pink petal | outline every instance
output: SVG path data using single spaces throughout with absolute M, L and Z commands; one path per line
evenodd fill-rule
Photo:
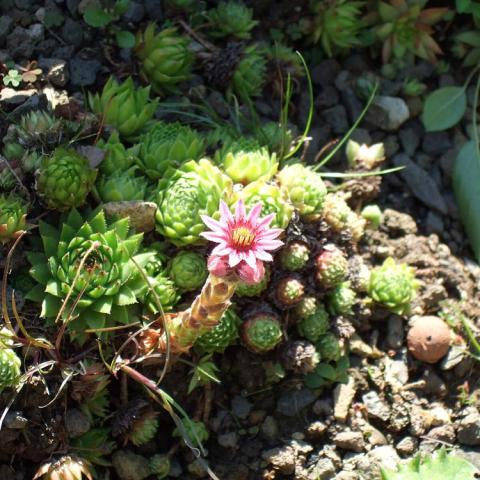
M 258 231 L 263 230 L 265 230 L 270 224 L 274 218 L 275 217 L 275 213 L 272 213 L 263 218 L 257 223 L 256 227 Z
M 266 250 L 274 250 L 283 245 L 284 242 L 283 242 L 279 240 L 262 240 L 255 243 L 256 247 L 259 248 Z
M 273 258 L 271 254 L 261 249 L 257 249 L 255 252 L 255 255 L 257 259 L 264 261 L 273 261 Z
M 210 217 L 205 215 L 201 215 L 202 221 L 213 231 L 220 232 L 225 231 L 225 225 L 224 225 L 218 221 Z
M 225 257 L 220 257 L 213 255 L 211 255 L 208 260 L 208 269 L 211 274 L 216 276 L 223 277 L 227 275 L 231 272 Z
M 255 226 L 262 209 L 262 204 L 258 203 L 251 209 L 248 215 L 247 220 L 252 226 Z
M 221 242 L 225 242 L 228 240 L 228 236 L 226 234 L 209 231 L 205 232 L 200 233 L 200 236 L 204 237 L 206 239 L 217 243 Z
M 269 229 L 258 233 L 256 238 L 260 240 L 263 239 L 274 239 L 278 237 L 283 231 L 283 229 L 277 228 L 273 229 Z
M 246 259 L 247 264 L 253 268 L 255 268 L 256 262 L 256 258 L 254 252 L 251 250 L 249 250 L 247 255 L 246 256 L 245 261 Z
M 257 261 L 254 268 L 250 267 L 247 263 L 242 263 L 236 270 L 237 274 L 242 281 L 249 284 L 254 284 L 259 282 L 264 277 L 265 273 L 265 269 L 263 264 L 261 261 Z
M 238 252 L 237 252 L 234 250 L 232 250 L 229 254 L 228 262 L 229 262 L 230 267 L 234 267 L 238 265 L 241 261 L 242 259 Z
M 220 211 L 222 220 L 227 223 L 232 223 L 234 222 L 234 218 L 227 204 L 222 200 L 220 202 Z
M 242 199 L 239 199 L 237 203 L 235 209 L 235 217 L 237 221 L 243 219 L 245 219 L 246 213 L 245 209 L 245 205 Z
M 213 249 L 211 254 L 213 255 L 224 256 L 228 255 L 233 251 L 231 247 L 230 247 L 224 243 L 222 243 L 218 245 Z

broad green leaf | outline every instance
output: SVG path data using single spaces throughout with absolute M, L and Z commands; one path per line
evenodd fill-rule
M 93 311 L 105 314 L 110 314 L 112 306 L 113 300 L 114 299 L 110 296 L 103 296 L 97 300 L 92 304 L 91 308 Z
M 39 284 L 34 287 L 25 295 L 25 299 L 33 301 L 39 303 L 41 303 L 45 297 L 44 286 Z
M 471 30 L 472 31 L 466 31 L 461 33 L 456 36 L 456 39 L 462 42 L 474 47 L 480 47 L 480 32 Z
M 105 314 L 104 314 L 90 310 L 89 311 L 84 313 L 85 319 L 87 324 L 90 329 L 100 329 L 105 327 L 106 318 Z
M 102 28 L 108 25 L 113 19 L 112 15 L 111 15 L 103 9 L 92 5 L 92 6 L 87 7 L 85 11 L 83 16 L 86 23 L 90 26 L 96 28 Z
M 465 113 L 467 104 L 467 99 L 464 87 L 453 86 L 441 88 L 431 93 L 426 99 L 422 115 L 422 121 L 427 131 L 432 132 L 445 130 L 452 127 L 459 122 Z
M 325 378 L 329 380 L 335 380 L 337 376 L 337 374 L 336 370 L 332 365 L 324 363 L 320 363 L 316 368 L 314 372 L 318 375 Z
M 125 286 L 122 286 L 118 294 L 116 303 L 120 306 L 130 305 L 136 303 L 137 299 L 135 293 L 128 287 L 124 285 Z
M 120 48 L 124 48 L 129 49 L 133 48 L 135 45 L 136 39 L 134 35 L 130 32 L 123 30 L 118 30 L 115 32 L 115 36 L 117 44 Z
M 325 379 L 317 375 L 313 372 L 308 374 L 305 377 L 305 385 L 309 388 L 316 389 L 314 388 L 319 388 L 325 385 L 327 382 Z
M 456 0 L 456 9 L 458 13 L 467 13 L 469 9 L 471 4 L 471 0 Z
M 43 300 L 42 304 L 42 308 L 40 316 L 44 318 L 47 317 L 55 317 L 58 313 L 62 304 L 61 300 L 47 293 Z
M 470 141 L 463 146 L 458 155 L 455 162 L 453 172 L 453 187 L 456 200 L 458 205 L 460 217 L 469 238 L 473 250 L 478 261 L 480 262 L 480 160 L 474 142 Z

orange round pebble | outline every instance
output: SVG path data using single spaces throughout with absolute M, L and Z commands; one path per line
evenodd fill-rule
M 440 318 L 433 316 L 418 316 L 414 321 L 408 333 L 407 340 L 408 348 L 413 357 L 423 362 L 433 364 L 439 361 L 448 352 L 451 340 L 451 331 L 447 324 Z

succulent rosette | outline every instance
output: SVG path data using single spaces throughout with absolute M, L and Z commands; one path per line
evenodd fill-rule
M 201 287 L 205 281 L 208 274 L 207 263 L 204 256 L 198 252 L 183 250 L 176 254 L 176 255 L 171 261 L 169 267 L 169 275 L 172 279 L 177 287 L 185 291 L 190 291 L 195 290 Z
M 248 283 L 240 281 L 237 286 L 235 294 L 242 297 L 252 297 L 259 296 L 267 289 L 271 276 L 270 267 L 267 265 L 264 266 L 265 273 L 261 280 L 257 283 Z
M 121 142 L 119 138 L 118 132 L 113 132 L 106 142 L 102 140 L 97 143 L 96 146 L 102 149 L 105 153 L 102 161 L 99 166 L 100 172 L 105 175 L 115 175 L 128 170 L 135 162 L 135 152 L 134 148 L 126 149 L 124 145 Z
M 60 320 L 69 321 L 67 330 L 73 338 L 82 343 L 87 339 L 85 329 L 98 329 L 131 322 L 131 312 L 129 308 L 138 301 L 139 292 L 146 286 L 136 264 L 143 268 L 151 256 L 150 253 L 137 254 L 142 238 L 142 234 L 129 235 L 128 217 L 107 225 L 103 210 L 96 211 L 85 221 L 75 208 L 60 223 L 60 230 L 44 222 L 39 222 L 39 230 L 43 245 L 43 252 L 29 252 L 28 257 L 32 266 L 30 272 L 32 276 L 38 283 L 28 294 L 27 298 L 42 304 L 41 317 L 46 318 L 51 324 L 62 313 Z M 65 301 L 66 306 L 61 313 L 60 309 Z
M 236 198 L 243 200 L 246 206 L 251 208 L 256 204 L 261 204 L 263 213 L 266 214 L 273 214 L 272 227 L 285 229 L 290 221 L 292 217 L 294 209 L 285 190 L 272 183 L 267 183 L 263 181 L 255 181 L 248 185 L 239 192 L 236 193 Z
M 153 180 L 157 180 L 161 178 L 168 168 L 176 168 L 188 160 L 198 160 L 202 155 L 204 151 L 204 142 L 202 137 L 194 130 L 177 122 L 170 123 L 162 122 L 157 122 L 147 133 L 140 138 L 138 156 L 138 164 L 144 173 Z
M 304 316 L 297 325 L 299 334 L 303 337 L 312 342 L 316 342 L 319 338 L 327 332 L 329 328 L 329 316 L 323 304 L 318 304 L 315 309 L 314 313 Z
M 161 480 L 169 476 L 171 468 L 171 464 L 170 457 L 167 455 L 160 454 L 156 454 L 150 458 L 149 463 L 150 469 L 152 473 L 156 476 L 157 480 Z
M 112 202 L 125 201 L 144 200 L 146 195 L 148 184 L 144 177 L 135 177 L 135 166 L 125 172 L 119 173 L 115 175 L 107 176 L 102 176 L 97 180 L 95 188 L 98 195 L 103 203 Z
M 357 299 L 356 293 L 350 286 L 349 282 L 343 282 L 334 287 L 334 288 L 330 293 L 328 297 L 328 305 L 330 312 L 334 315 L 348 315 L 353 313 L 352 309 Z
M 242 324 L 242 339 L 247 348 L 252 351 L 258 353 L 263 353 L 273 350 L 281 341 L 283 337 L 282 327 L 278 318 L 276 315 L 268 313 L 257 313 Z
M 172 279 L 167 276 L 163 271 L 154 277 L 149 277 L 149 282 L 154 292 L 152 292 L 150 288 L 145 287 L 144 294 L 141 298 L 142 302 L 152 314 L 158 313 L 160 310 L 158 303 L 159 300 L 161 307 L 161 309 L 166 312 L 171 311 L 181 298 Z
M 144 32 L 137 35 L 136 53 L 141 62 L 141 74 L 152 86 L 155 93 L 161 95 L 178 91 L 179 84 L 190 78 L 193 61 L 193 55 L 189 48 L 189 38 L 179 34 L 175 28 L 166 28 L 155 34 L 155 23 L 150 23 Z
M 251 34 L 250 32 L 258 22 L 252 19 L 253 14 L 252 9 L 247 8 L 243 3 L 236 1 L 229 1 L 227 2 L 220 2 L 217 7 L 208 11 L 207 15 L 212 25 L 210 32 L 211 37 L 220 37 L 232 36 L 242 40 L 250 39 Z
M 325 288 L 331 288 L 345 280 L 348 274 L 348 267 L 349 269 L 348 261 L 343 252 L 333 244 L 327 244 L 321 253 L 317 256 L 315 261 L 316 265 L 316 277 L 318 282 Z
M 322 360 L 331 361 L 337 361 L 341 354 L 341 350 L 339 340 L 334 334 L 329 332 L 321 336 L 316 343 L 316 348 L 319 353 Z
M 323 218 L 332 229 L 336 232 L 349 232 L 351 235 L 354 241 L 360 240 L 363 235 L 365 230 L 366 220 L 354 212 L 347 203 L 343 195 L 334 193 L 330 193 L 326 195 L 323 208 Z
M 303 219 L 309 221 L 315 221 L 321 216 L 326 195 L 327 195 L 327 190 L 320 174 L 315 172 L 310 168 L 298 163 L 294 163 L 283 168 L 277 175 L 277 179 L 281 186 L 285 188 L 288 192 L 290 200 L 298 211 Z
M 103 122 L 116 128 L 122 138 L 129 139 L 133 139 L 139 135 L 149 124 L 152 119 L 157 107 L 157 101 L 152 101 L 149 99 L 150 87 L 140 88 L 136 88 L 131 77 L 119 85 L 111 76 L 100 94 L 89 94 L 89 104 L 92 111 L 102 118 Z
M 194 245 L 204 243 L 201 234 L 206 228 L 202 220 L 202 215 L 219 217 L 218 206 L 221 198 L 228 197 L 232 187 L 232 181 L 209 161 L 201 158 L 198 162 L 192 161 L 187 162 L 178 169 L 169 169 L 159 182 L 155 198 L 158 208 L 156 215 L 157 230 L 170 241 L 178 246 Z
M 57 147 L 51 156 L 46 156 L 42 161 L 40 168 L 37 172 L 36 181 L 36 188 L 43 201 L 48 208 L 65 211 L 78 207 L 84 204 L 89 193 L 93 187 L 97 174 L 97 170 L 91 168 L 88 159 L 71 149 L 67 149 L 62 147 Z
M 2 339 L 0 337 L 0 393 L 5 388 L 14 387 L 18 384 L 21 373 L 20 369 L 21 365 L 21 360 L 13 349 L 8 347 L 5 343 L 1 343 Z M 3 336 L 4 331 L 0 332 Z
M 226 143 L 215 155 L 215 161 L 235 183 L 241 183 L 245 185 L 256 180 L 270 180 L 276 172 L 278 167 L 278 161 L 275 154 L 270 154 L 267 148 L 261 147 L 256 140 L 250 139 L 243 139 Z
M 280 261 L 283 268 L 290 271 L 296 271 L 300 270 L 305 267 L 309 259 L 310 255 L 310 250 L 308 246 L 304 243 L 299 241 L 294 241 L 289 244 L 282 249 L 280 256 Z
M 241 320 L 232 308 L 229 308 L 223 315 L 219 324 L 214 327 L 213 329 L 199 337 L 195 344 L 197 346 L 207 353 L 223 353 L 227 347 L 231 345 L 239 336 L 239 328 L 241 324 Z
M 0 243 L 5 244 L 17 238 L 26 228 L 26 224 L 27 204 L 22 198 L 14 194 L 4 195 L 0 194 Z
M 384 305 L 392 311 L 400 315 L 407 313 L 410 308 L 411 301 L 415 298 L 416 290 L 418 287 L 418 282 L 415 278 L 414 269 L 405 264 L 397 264 L 392 257 L 388 257 L 381 266 L 376 268 L 371 271 L 368 293 L 373 300 Z

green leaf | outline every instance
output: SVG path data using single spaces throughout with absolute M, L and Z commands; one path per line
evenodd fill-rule
M 85 318 L 87 324 L 90 329 L 100 329 L 105 327 L 106 317 L 106 315 L 98 312 L 95 312 L 89 309 L 88 311 L 83 314 Z
M 25 299 L 30 300 L 34 302 L 40 303 L 44 300 L 45 294 L 43 285 L 37 285 L 31 289 L 25 296 Z
M 133 304 L 137 302 L 137 299 L 135 293 L 128 287 L 124 285 L 123 285 L 120 290 L 117 296 L 116 303 L 117 305 L 122 306 L 129 305 Z
M 469 10 L 471 5 L 471 0 L 456 0 L 456 9 L 458 13 L 468 13 Z
M 125 13 L 128 9 L 130 2 L 130 0 L 117 0 L 114 6 L 113 11 L 115 16 L 119 17 Z
M 327 384 L 327 381 L 323 378 L 317 375 L 313 372 L 308 374 L 305 377 L 305 385 L 309 388 L 310 388 L 314 389 L 319 388 Z
M 39 230 L 42 240 L 44 248 L 45 254 L 48 257 L 56 255 L 56 250 L 58 239 L 58 231 L 52 226 L 40 220 L 39 225 Z
M 129 49 L 133 48 L 135 46 L 136 40 L 135 36 L 130 32 L 123 30 L 118 30 L 115 32 L 115 36 L 117 44 L 120 48 L 124 48 Z
M 47 284 L 46 289 L 45 287 L 45 292 L 50 294 L 56 297 L 62 297 L 63 295 L 60 282 L 57 281 L 53 279 L 50 279 Z
M 40 316 L 44 318 L 52 317 L 56 317 L 60 309 L 62 302 L 60 299 L 53 296 L 47 293 L 42 302 L 42 307 Z
M 94 311 L 100 313 L 106 314 L 110 314 L 112 306 L 113 300 L 114 299 L 110 296 L 103 296 L 97 300 L 92 304 L 90 308 Z
M 103 210 L 100 210 L 95 216 L 90 219 L 88 223 L 89 223 L 95 233 L 105 233 L 107 230 L 107 225 L 104 212 Z
M 426 99 L 422 115 L 422 121 L 427 131 L 431 132 L 444 130 L 452 127 L 459 122 L 465 113 L 467 105 L 467 99 L 464 87 L 451 86 L 441 88 L 431 93 Z
M 85 11 L 83 16 L 86 23 L 90 26 L 96 28 L 103 28 L 113 21 L 113 16 L 103 9 L 99 7 L 93 5 L 88 7 L 87 7 Z
M 331 365 L 325 363 L 321 363 L 316 367 L 315 372 L 318 375 L 322 377 L 332 381 L 336 379 L 337 375 L 336 369 Z
M 458 205 L 460 217 L 468 236 L 477 260 L 480 262 L 480 159 L 474 142 L 470 141 L 464 145 L 458 154 L 454 165 L 453 174 L 453 187 L 456 200 Z
M 128 307 L 125 306 L 113 305 L 111 315 L 115 320 L 118 323 L 126 324 L 130 323 L 133 319 L 130 317 Z

